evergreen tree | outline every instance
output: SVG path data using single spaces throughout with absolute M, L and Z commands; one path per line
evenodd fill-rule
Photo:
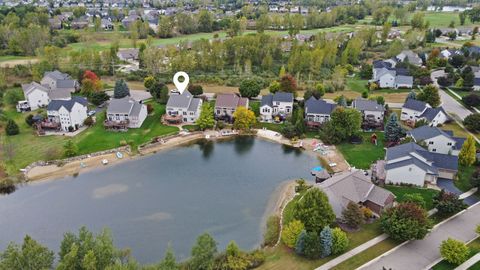
M 305 239 L 306 237 L 306 232 L 307 231 L 303 230 L 298 237 L 295 246 L 295 253 L 299 255 L 303 255 Z
M 299 220 L 303 223 L 307 232 L 316 232 L 317 234 L 326 226 L 331 224 L 335 219 L 335 215 L 330 204 L 329 203 L 328 198 L 324 192 L 317 188 L 313 188 L 308 190 L 302 198 L 302 200 L 299 200 L 295 205 L 294 213 L 294 217 Z
M 320 236 L 321 256 L 323 258 L 328 256 L 331 255 L 332 251 L 333 240 L 332 229 L 328 226 L 327 226 L 321 231 Z
M 121 98 L 128 96 L 130 96 L 130 91 L 126 82 L 122 79 L 116 81 L 114 89 L 114 98 L 118 99 Z
M 349 242 L 348 238 L 346 233 L 339 228 L 334 228 L 332 231 L 332 254 L 337 255 L 335 254 L 339 254 L 343 252 L 348 248 Z
M 317 232 L 311 231 L 312 232 L 307 232 L 307 233 L 304 240 L 304 244 L 303 255 L 308 258 L 313 259 L 319 258 L 321 255 L 321 248 L 319 235 Z
M 413 90 L 411 91 L 410 91 L 407 97 L 407 101 L 409 99 L 416 99 L 416 94 Z
M 357 228 L 362 224 L 364 220 L 364 216 L 360 208 L 357 203 L 351 202 L 349 202 L 347 206 L 342 212 L 342 217 L 346 224 L 353 228 Z
M 389 118 L 386 125 L 385 126 L 385 138 L 387 142 L 399 142 L 400 140 L 404 135 L 404 131 L 399 122 L 398 121 L 397 115 L 396 113 L 392 113 Z
M 470 166 L 474 164 L 476 160 L 476 143 L 472 135 L 469 135 L 463 145 L 459 154 L 459 161 L 460 165 L 466 166 Z
M 19 128 L 17 124 L 16 124 L 14 120 L 10 119 L 7 122 L 5 129 L 6 134 L 9 136 L 11 136 L 19 134 Z
M 74 157 L 78 152 L 78 147 L 74 144 L 72 140 L 68 140 L 64 145 L 64 155 L 67 157 Z
M 340 96 L 337 102 L 338 105 L 341 106 L 342 106 L 346 108 L 347 106 L 347 102 L 345 96 L 341 95 L 343 96 Z
M 207 233 L 204 233 L 197 238 L 196 243 L 192 248 L 191 253 L 191 258 L 189 264 L 190 268 L 196 270 L 208 270 L 213 268 L 215 256 L 217 252 L 217 244 L 213 238 Z
M 165 253 L 165 255 L 163 259 L 159 264 L 159 270 L 175 270 L 179 269 L 179 266 L 177 265 L 175 256 L 173 250 L 169 244 Z

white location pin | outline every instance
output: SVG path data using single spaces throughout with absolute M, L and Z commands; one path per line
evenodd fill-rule
M 175 74 L 173 78 L 173 81 L 176 88 L 182 95 L 185 90 L 186 90 L 189 82 L 189 77 L 187 73 L 182 71 L 180 71 Z M 179 77 L 183 77 L 184 78 L 183 82 L 181 82 L 179 81 Z

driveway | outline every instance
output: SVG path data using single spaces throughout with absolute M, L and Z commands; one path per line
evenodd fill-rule
M 445 90 L 440 89 L 439 92 L 441 98 L 442 104 L 442 106 L 448 113 L 452 113 L 456 115 L 462 119 L 460 120 L 464 120 L 467 116 L 471 114 L 472 113 L 447 93 L 446 94 Z
M 442 189 L 444 189 L 449 192 L 459 195 L 460 195 L 465 192 L 458 189 L 454 184 L 452 180 L 448 179 L 439 178 L 438 180 L 437 178 L 437 186 Z M 469 206 L 474 204 L 478 202 L 479 201 L 478 197 L 472 195 L 468 197 L 467 197 L 463 200 L 465 204 L 469 205 Z
M 437 226 L 422 240 L 411 241 L 388 254 L 367 265 L 359 269 L 370 269 L 374 270 L 387 269 L 425 269 L 441 258 L 439 251 L 439 247 L 442 241 L 450 237 L 465 242 L 470 241 L 477 237 L 475 230 L 478 223 L 478 218 L 480 214 L 480 203 L 473 206 L 457 216 Z

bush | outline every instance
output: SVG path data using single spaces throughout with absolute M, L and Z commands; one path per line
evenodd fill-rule
M 19 128 L 17 124 L 11 119 L 10 118 L 7 122 L 5 129 L 6 134 L 9 136 L 11 136 L 19 134 Z
M 318 234 L 318 233 L 311 231 L 313 232 L 307 232 L 304 241 L 303 255 L 308 258 L 313 259 L 319 258 L 320 257 L 322 248 L 321 249 L 320 238 Z
M 423 208 L 426 208 L 426 203 L 424 199 L 420 193 L 412 193 L 410 194 L 406 194 L 403 201 L 406 202 L 414 203 L 418 205 Z
M 475 107 L 480 105 L 480 96 L 476 94 L 470 94 L 468 95 L 463 97 L 462 100 L 466 105 L 471 107 Z
M 89 116 L 90 117 L 87 117 L 84 121 L 84 125 L 89 126 L 89 127 L 93 125 L 94 123 L 93 118 Z
M 25 118 L 25 121 L 28 126 L 32 126 L 34 123 L 33 116 L 34 115 L 30 114 Z
M 372 210 L 371 211 L 368 207 L 365 207 L 361 208 L 363 215 L 365 219 L 369 219 L 373 217 L 374 216 Z
M 466 205 L 462 202 L 464 201 L 460 200 L 458 195 L 453 193 L 447 192 L 446 193 L 443 189 L 434 197 L 433 202 L 433 203 L 436 209 L 437 208 L 439 214 L 442 215 L 447 216 L 458 212 L 466 208 Z
M 264 241 L 263 245 L 266 246 L 273 246 L 277 242 L 279 234 L 280 234 L 280 219 L 278 216 L 274 215 L 268 218 L 264 235 Z
M 348 238 L 346 233 L 339 228 L 334 228 L 332 231 L 332 254 L 336 255 L 337 254 L 343 253 L 348 248 L 349 242 Z
M 324 258 L 332 254 L 333 237 L 332 232 L 332 231 L 329 226 L 327 226 L 321 231 L 320 236 L 320 241 L 321 253 L 321 257 Z
M 382 230 L 395 240 L 403 241 L 417 239 L 423 239 L 430 229 L 431 229 L 432 225 L 429 219 L 428 219 L 426 210 L 413 203 L 400 203 L 400 204 L 387 210 L 381 217 L 381 224 Z
M 90 94 L 88 98 L 91 103 L 97 106 L 100 105 L 111 98 L 109 96 L 106 92 L 102 91 L 98 91 L 100 92 L 95 92 L 91 94 Z
M 466 117 L 463 122 L 464 126 L 471 131 L 476 132 L 480 131 L 480 113 L 473 113 L 475 114 L 471 114 Z
M 153 113 L 154 111 L 154 107 L 150 104 L 145 105 L 147 106 L 147 112 L 149 115 Z
M 282 241 L 287 247 L 291 248 L 295 247 L 295 245 L 297 241 L 299 236 L 304 229 L 304 226 L 302 222 L 298 220 L 293 220 L 283 228 L 281 235 Z
M 470 253 L 469 249 L 466 245 L 466 244 L 460 241 L 451 238 L 447 238 L 449 239 L 442 241 L 440 248 L 440 253 L 443 259 L 444 259 L 448 262 L 457 265 L 459 265 L 464 262 L 468 259 Z
M 358 228 L 364 221 L 364 215 L 357 203 L 349 202 L 347 206 L 342 212 L 342 218 L 348 226 L 352 227 L 353 228 Z
M 191 94 L 195 96 L 202 95 L 203 93 L 203 87 L 200 85 L 194 85 L 192 84 L 188 86 L 188 90 Z

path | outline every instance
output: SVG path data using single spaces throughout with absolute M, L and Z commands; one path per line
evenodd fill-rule
M 420 240 L 411 241 L 403 245 L 397 247 L 383 255 L 359 268 L 360 269 L 372 269 L 376 270 L 384 268 L 403 269 L 425 269 L 430 267 L 437 263 L 441 258 L 439 251 L 439 247 L 442 241 L 450 237 L 465 242 L 470 241 L 477 237 L 475 231 L 480 213 L 480 203 L 478 203 L 461 212 L 449 219 L 436 225 L 428 235 L 424 239 Z
M 454 269 L 457 270 L 466 270 L 468 269 L 476 263 L 480 261 L 480 253 L 478 253 L 472 257 L 456 268 Z

